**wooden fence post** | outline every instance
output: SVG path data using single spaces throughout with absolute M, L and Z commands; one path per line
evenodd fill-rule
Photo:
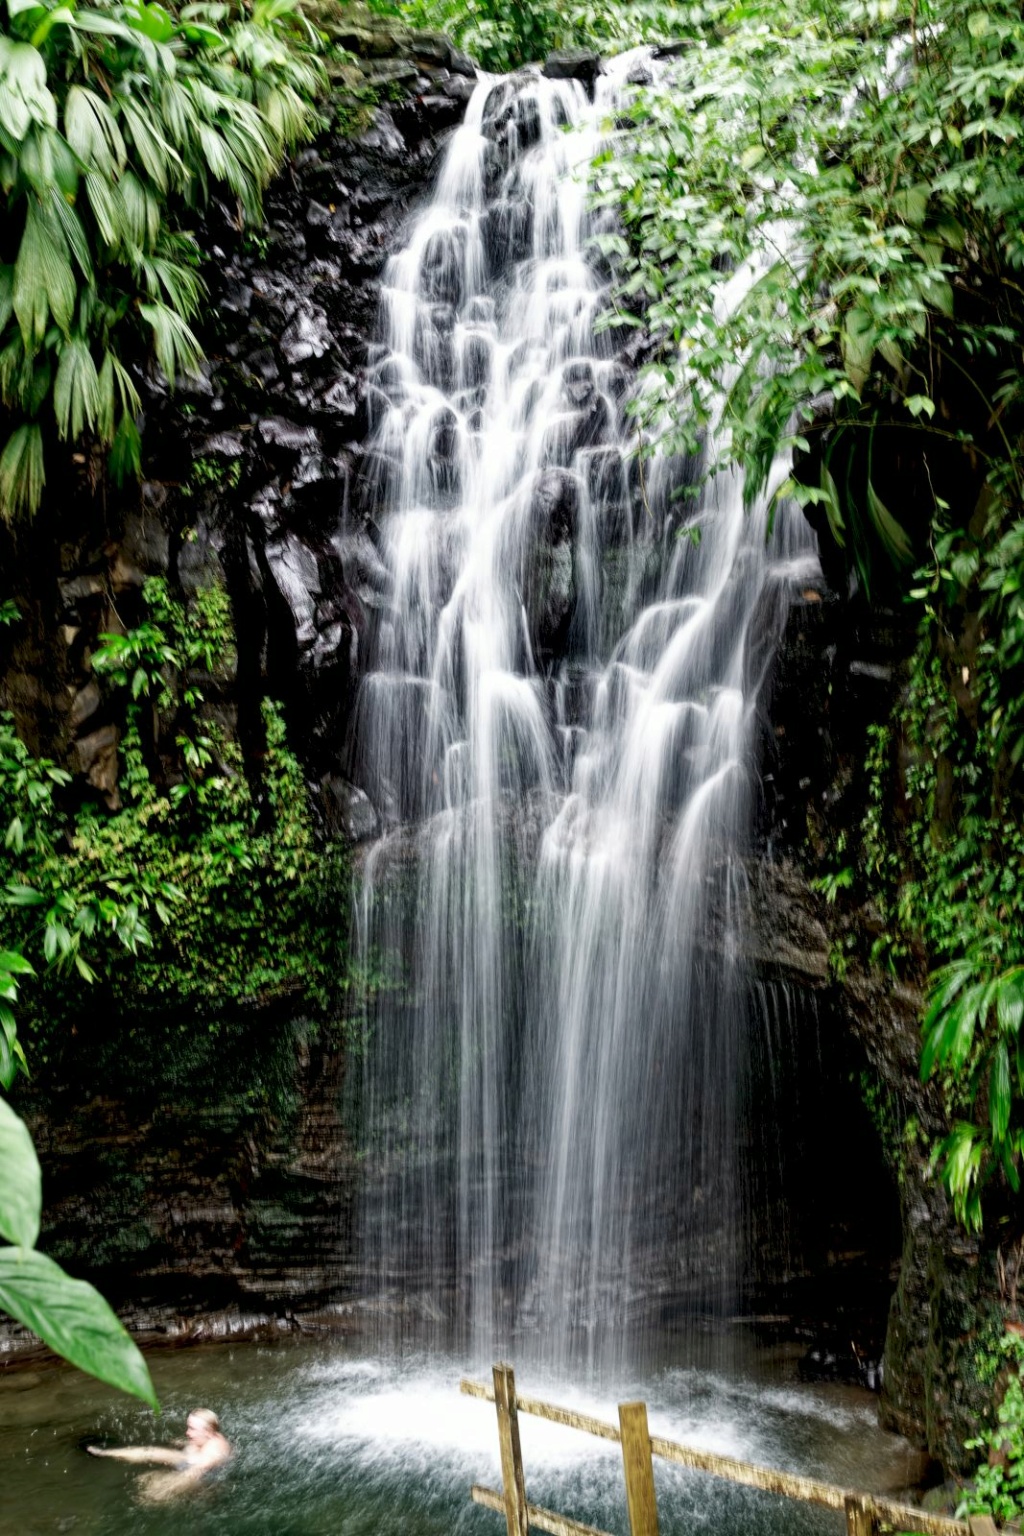
M 498 1425 L 504 1499 L 508 1536 L 529 1536 L 529 1529 L 517 1410 L 514 1369 L 508 1364 L 496 1364 L 493 1368 L 493 1378 Z
M 972 1536 L 998 1536 L 998 1530 L 992 1518 L 986 1515 L 969 1517 L 969 1525 Z
M 642 1402 L 619 1404 L 618 1409 L 627 1500 L 631 1536 L 659 1536 L 659 1528 L 646 1404 Z
M 845 1498 L 845 1505 L 847 1536 L 876 1536 L 877 1527 L 871 1507 L 867 1500 L 859 1496 L 852 1495 Z

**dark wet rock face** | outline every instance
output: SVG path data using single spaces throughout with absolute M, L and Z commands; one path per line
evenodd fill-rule
M 153 1338 L 199 1339 L 272 1327 L 338 1325 L 337 1302 L 351 1291 L 355 1266 L 353 1153 L 339 1110 L 345 1059 L 340 1039 L 271 1010 L 248 1010 L 245 1017 L 220 1020 L 215 1031 L 195 1030 L 187 1047 L 175 1030 L 172 1045 L 156 1020 L 143 1029 L 100 1013 L 81 1020 L 75 1041 L 65 1040 L 47 1068 L 45 1087 L 29 1084 L 18 1102 L 32 1127 L 45 1171 L 47 1196 L 41 1243 L 47 1253 L 100 1286 L 131 1327 Z M 0 1330 L 0 1360 L 32 1346 L 24 1331 L 5 1320 Z
M 543 74 L 549 78 L 562 80 L 575 78 L 583 84 L 589 95 L 593 98 L 597 78 L 602 72 L 601 58 L 598 54 L 588 49 L 567 49 L 553 52 L 549 55 L 543 67 Z
M 826 589 L 815 588 L 791 608 L 785 635 L 765 691 L 760 853 L 751 876 L 753 966 L 763 976 L 784 977 L 828 1017 L 828 1032 L 849 1041 L 853 1077 L 865 1072 L 876 1144 L 888 1163 L 890 1196 L 876 1201 L 874 1220 L 885 1226 L 887 1204 L 898 1209 L 899 1225 L 892 1233 L 892 1283 L 879 1294 L 888 1298 L 881 1384 L 882 1421 L 927 1451 L 947 1468 L 965 1472 L 975 1463 L 963 1447 L 991 1406 L 991 1386 L 979 1380 L 975 1355 L 1015 1314 L 1013 1260 L 1000 1252 L 998 1212 L 981 1238 L 964 1233 L 930 1164 L 931 1150 L 948 1129 L 936 1084 L 919 1081 L 923 992 L 866 963 L 879 918 L 870 910 L 831 905 L 811 886 L 834 839 L 844 832 L 855 849 L 866 802 L 868 729 L 892 716 L 915 637 L 904 615 L 843 602 Z M 821 1143 L 834 1177 L 850 1158 L 862 1158 L 833 1130 Z M 807 1369 L 824 1369 L 824 1358 L 832 1352 L 838 1370 L 850 1343 L 836 1330 Z M 850 957 L 836 968 L 834 955 Z
M 284 700 L 291 734 L 315 778 L 342 765 L 369 608 L 379 601 L 379 572 L 367 530 L 369 514 L 389 466 L 366 464 L 362 449 L 374 407 L 373 351 L 383 270 L 475 83 L 474 66 L 442 37 L 395 30 L 359 7 L 347 7 L 338 23 L 362 53 L 362 70 L 382 101 L 357 133 L 329 132 L 298 153 L 266 195 L 266 229 L 239 234 L 233 208 L 213 208 L 199 236 L 209 297 L 203 341 L 209 360 L 200 376 L 171 393 L 153 380 L 142 380 L 146 397 L 145 483 L 138 505 L 104 504 L 73 482 L 63 499 L 76 507 L 75 537 L 61 543 L 47 518 L 21 536 L 18 550 L 0 548 L 1 561 L 25 573 L 18 601 L 34 621 L 1 640 L 0 703 L 13 709 L 26 741 L 63 759 L 108 806 L 118 802 L 118 721 L 107 716 L 88 662 L 98 634 L 140 622 L 144 579 L 163 575 L 179 596 L 222 582 L 231 596 L 240 665 L 224 701 L 237 718 L 254 718 L 263 692 Z M 453 426 L 440 421 L 429 454 L 439 503 L 454 495 Z M 433 371 L 448 377 L 454 365 L 450 324 L 441 305 L 423 347 Z M 470 384 L 488 369 L 486 350 L 478 343 L 461 360 Z M 437 248 L 438 293 L 445 292 L 458 252 Z

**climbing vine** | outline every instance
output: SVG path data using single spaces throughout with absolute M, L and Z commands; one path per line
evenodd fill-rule
M 1024 830 L 1019 773 L 1022 742 L 1017 654 L 1023 624 L 1018 596 L 1024 576 L 1018 525 L 995 501 L 988 500 L 974 528 L 947 530 L 936 537 L 932 564 L 922 569 L 913 597 L 923 611 L 905 693 L 890 725 L 877 729 L 869 764 L 869 804 L 863 827 L 864 873 L 880 908 L 886 945 L 895 964 L 911 964 L 915 954 L 933 967 L 924 1024 L 922 1076 L 939 1078 L 952 1127 L 935 1157 L 963 1223 L 981 1229 L 984 1191 L 1001 1178 L 1016 1194 L 1024 1145 L 1024 934 L 1019 895 L 1024 886 Z

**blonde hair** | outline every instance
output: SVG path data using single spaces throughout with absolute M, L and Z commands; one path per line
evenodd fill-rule
M 220 1433 L 220 1424 L 217 1414 L 206 1408 L 199 1408 L 189 1412 L 188 1419 L 197 1420 L 202 1423 L 213 1432 Z

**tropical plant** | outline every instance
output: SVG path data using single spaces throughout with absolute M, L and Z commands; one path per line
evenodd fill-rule
M 992 1515 L 1002 1525 L 1024 1514 L 1024 1340 L 1018 1332 L 1006 1332 L 994 1349 L 982 1351 L 979 1360 L 979 1376 L 1002 1393 L 995 1411 L 995 1423 L 967 1442 L 964 1449 L 983 1452 L 983 1458 L 966 1488 L 956 1516 Z
M 335 906 L 321 912 L 326 893 L 346 885 L 344 861 L 315 847 L 301 768 L 288 749 L 281 714 L 270 702 L 264 708 L 266 741 L 260 806 L 250 791 L 238 750 L 203 721 L 195 672 L 216 673 L 234 640 L 224 589 L 206 588 L 186 607 L 156 578 L 146 584 L 147 617 L 127 636 L 108 636 L 93 657 L 113 688 L 126 694 L 127 725 L 122 742 L 124 808 L 113 814 L 86 806 L 73 813 L 60 799 L 70 776 L 50 760 L 35 758 L 20 740 L 10 715 L 0 715 L 0 906 L 4 911 L 4 948 L 0 953 L 0 1083 L 8 1089 L 30 1061 L 16 1027 L 18 1003 L 37 1051 L 48 1055 L 61 1017 L 72 1011 L 81 985 L 102 976 L 115 998 L 159 1009 L 171 1000 L 182 1019 L 195 999 L 205 1008 L 285 990 L 320 1002 L 339 974 Z M 39 1229 L 40 1171 L 27 1128 L 0 1098 L 0 1234 L 14 1246 L 0 1248 L 0 1305 L 77 1366 L 156 1405 L 146 1366 L 102 1297 L 33 1248 Z M 175 719 L 183 779 L 161 795 L 150 775 L 142 720 L 150 700 Z M 17 621 L 17 607 L 0 604 L 0 623 Z
M 6 1311 L 68 1361 L 110 1385 L 143 1399 L 158 1411 L 159 1407 L 148 1368 L 139 1350 L 104 1298 L 88 1283 L 72 1278 L 56 1263 L 35 1248 L 41 1217 L 41 1172 L 28 1129 L 5 1101 L 0 1097 L 0 1234 L 11 1246 L 0 1245 L 0 1310 Z
M 313 50 L 316 37 L 294 0 L 257 0 L 251 5 L 208 0 L 171 9 L 141 0 L 100 0 L 79 7 L 51 0 L 4 0 L 7 16 L 0 30 L 0 399 L 8 414 L 0 458 L 0 516 L 9 519 L 39 507 L 50 449 L 61 440 L 104 451 L 115 481 L 140 469 L 138 367 L 151 350 L 169 383 L 197 369 L 203 355 L 192 327 L 204 294 L 190 222 L 214 192 L 234 199 L 240 220 L 259 221 L 262 192 L 288 147 L 311 132 L 316 120 L 311 104 L 323 80 Z
M 984 1092 L 986 1101 L 979 1125 L 975 1119 L 958 1121 L 936 1152 L 959 1219 L 975 1231 L 982 1227 L 982 1191 L 993 1175 L 1001 1171 L 1014 1193 L 1020 1190 L 1020 1159 L 1024 1144 L 1024 1128 L 1020 1123 L 1020 1095 L 1024 1093 L 1024 964 L 1002 969 L 998 957 L 968 953 L 935 973 L 924 1025 L 925 1040 L 922 1056 L 922 1077 L 938 1072 L 948 1074 L 958 1099 L 969 1113 L 975 1111 L 979 1094 Z
M 70 1278 L 56 1263 L 35 1249 L 41 1217 L 41 1171 L 28 1129 L 6 1101 L 0 1097 L 0 1234 L 11 1246 L 0 1246 L 0 1307 L 31 1330 L 58 1353 L 87 1372 L 158 1407 L 149 1373 L 141 1354 L 106 1302 L 90 1284 Z M 73 963 L 84 980 L 94 977 L 79 948 L 83 935 L 93 933 L 98 922 L 111 923 L 126 946 L 134 950 L 144 935 L 126 909 L 109 897 L 82 903 L 56 889 L 52 902 L 25 873 L 53 855 L 54 793 L 71 777 L 50 761 L 33 759 L 16 735 L 10 715 L 0 716 L 0 823 L 6 820 L 0 875 L 7 876 L 0 898 L 10 917 L 47 907 L 41 922 L 43 954 L 49 963 Z M 18 1034 L 15 1010 L 21 983 L 36 973 L 7 921 L 4 930 L 11 947 L 0 950 L 0 1084 L 9 1089 L 19 1071 L 28 1072 L 28 1062 Z M 16 623 L 21 616 L 16 604 L 9 600 L 0 604 L 0 626 Z
M 639 405 L 643 424 L 657 428 L 665 446 L 694 454 L 726 388 L 719 461 L 740 463 L 751 498 L 764 486 L 780 450 L 811 455 L 812 475 L 787 481 L 780 492 L 817 506 L 868 588 L 889 565 L 911 569 L 933 506 L 927 487 L 927 458 L 964 444 L 999 493 L 1019 499 L 1023 473 L 1012 418 L 1020 397 L 1014 361 L 1024 329 L 1018 274 L 1024 259 L 1022 115 L 1016 83 L 1024 54 L 1024 22 L 1011 0 L 972 9 L 947 0 L 753 0 L 705 6 L 703 35 L 674 62 L 668 86 L 641 93 L 600 166 L 601 195 L 624 216 L 626 230 L 601 240 L 619 270 L 619 306 L 610 324 L 638 324 L 637 303 L 661 345 Z M 915 449 L 925 508 L 912 527 L 890 510 L 880 465 L 895 435 Z M 850 447 L 860 443 L 855 479 L 850 474 Z
M 664 0 L 629 0 L 625 3 L 605 6 L 587 3 L 559 4 L 554 0 L 515 0 L 510 5 L 497 0 L 403 0 L 399 12 L 412 26 L 443 29 L 485 69 L 502 73 L 543 58 L 552 50 L 586 46 L 614 54 L 643 42 L 664 42 L 677 38 L 691 15 L 700 17 L 703 7 L 672 4 Z
M 651 327 L 658 349 L 636 407 L 638 436 L 698 457 L 714 421 L 718 456 L 703 472 L 738 464 L 750 498 L 772 483 L 806 506 L 869 596 L 905 597 L 919 606 L 921 628 L 906 695 L 869 744 L 870 793 L 854 884 L 877 905 L 884 921 L 869 958 L 895 971 L 935 967 L 924 1028 L 922 1072 L 939 1080 L 952 1127 L 935 1158 L 962 1221 L 980 1226 L 983 1188 L 1018 1188 L 1024 1123 L 1024 1052 L 1019 1053 L 1024 926 L 1019 919 L 1024 879 L 1024 603 L 1024 425 L 1019 360 L 1024 344 L 1024 111 L 1018 87 L 1024 63 L 1024 19 L 1012 0 L 962 7 L 949 0 L 712 0 L 700 36 L 671 64 L 668 81 L 635 96 L 598 167 L 599 197 L 619 214 L 624 228 L 599 239 L 618 281 L 610 325 Z M 832 901 L 847 884 L 848 852 L 820 885 Z

